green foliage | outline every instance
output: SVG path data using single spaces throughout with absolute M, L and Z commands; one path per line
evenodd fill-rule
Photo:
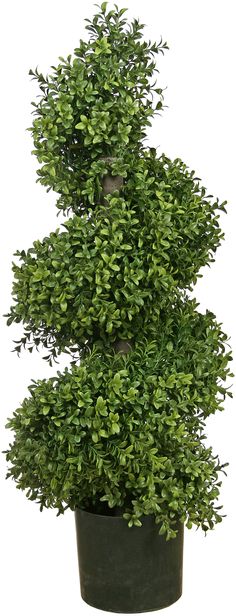
M 77 48 L 45 77 L 37 70 L 29 72 L 38 81 L 42 95 L 34 107 L 35 118 L 31 128 L 36 156 L 40 164 L 38 181 L 59 194 L 57 208 L 72 214 L 64 224 L 42 240 L 36 240 L 28 250 L 17 250 L 18 263 L 14 263 L 13 300 L 7 323 L 24 323 L 24 332 L 15 349 L 19 354 L 23 345 L 30 350 L 41 345 L 48 351 L 45 359 L 52 363 L 63 350 L 71 354 L 71 368 L 47 380 L 33 381 L 29 388 L 29 395 L 8 421 L 7 427 L 14 431 L 14 440 L 5 453 L 11 465 L 8 473 L 29 498 L 44 507 L 54 507 L 62 514 L 66 508 L 93 507 L 99 512 L 105 503 L 110 508 L 121 507 L 128 525 L 140 526 L 142 515 L 153 515 L 168 540 L 175 536 L 174 523 L 179 519 L 206 531 L 222 520 L 217 503 L 221 483 L 219 473 L 225 466 L 204 443 L 205 422 L 208 416 L 222 410 L 228 387 L 230 352 L 227 348 L 227 337 L 211 312 L 200 314 L 196 300 L 190 300 L 187 293 L 197 281 L 201 267 L 214 261 L 214 254 L 224 236 L 219 225 L 219 213 L 225 210 L 225 203 L 211 197 L 192 171 L 178 158 L 172 161 L 164 154 L 158 157 L 155 149 L 143 145 L 150 119 L 163 108 L 162 89 L 154 83 L 155 55 L 163 52 L 167 45 L 142 41 L 143 26 L 135 19 L 130 25 L 124 17 L 125 9 L 108 11 L 105 1 L 92 21 L 88 20 L 89 39 Z M 104 197 L 104 178 L 123 177 L 122 188 Z M 116 347 L 123 340 L 130 341 L 130 352 L 122 354 Z
M 122 16 L 124 11 L 116 9 L 109 12 L 103 11 L 96 14 L 86 27 L 90 34 L 88 42 L 80 40 L 80 45 L 65 59 L 61 57 L 58 67 L 53 66 L 51 74 L 45 77 L 36 70 L 29 73 L 38 81 L 42 95 L 37 103 L 33 102 L 35 118 L 30 129 L 34 142 L 34 151 L 41 166 L 38 172 L 38 181 L 61 195 L 56 205 L 61 209 L 71 209 L 76 212 L 86 211 L 86 204 L 95 205 L 101 189 L 100 178 L 105 165 L 98 160 L 102 156 L 116 155 L 121 161 L 121 174 L 125 173 L 126 166 L 130 166 L 130 157 L 135 158 L 141 150 L 141 144 L 146 135 L 146 127 L 150 126 L 150 118 L 163 107 L 163 89 L 157 86 L 152 74 L 158 70 L 155 66 L 155 56 L 168 48 L 161 40 L 158 44 L 142 41 L 143 26 L 135 18 L 130 25 Z
M 41 507 L 57 507 L 60 513 L 67 507 L 86 506 L 92 503 L 99 509 L 99 502 L 106 501 L 109 507 L 126 506 L 125 516 L 131 526 L 143 515 L 152 513 L 171 538 L 173 522 L 178 518 L 206 529 L 222 518 L 214 504 L 219 492 L 218 472 L 222 467 L 210 448 L 205 446 L 203 430 L 206 418 L 221 407 L 228 389 L 219 384 L 218 379 L 225 380 L 229 372 L 226 365 L 230 355 L 224 353 L 226 338 L 210 312 L 202 316 L 196 309 L 196 302 L 188 300 L 180 303 L 166 318 L 162 328 L 150 337 L 140 336 L 133 351 L 126 355 L 115 353 L 112 345 L 94 345 L 93 351 L 80 363 L 50 379 L 35 382 L 29 387 L 30 395 L 9 421 L 8 427 L 15 431 L 15 440 L 6 457 L 12 464 L 11 473 L 20 488 L 28 490 L 27 497 L 40 503 Z
M 66 231 L 58 230 L 42 241 L 36 241 L 28 251 L 16 252 L 23 264 L 13 266 L 14 275 L 13 296 L 16 302 L 8 316 L 10 322 L 25 322 L 26 326 L 23 338 L 17 343 L 16 350 L 20 350 L 22 344 L 31 347 L 43 343 L 49 350 L 48 359 L 69 348 L 80 350 L 100 338 L 106 340 L 108 333 L 114 341 L 118 333 L 121 338 L 134 338 L 140 328 L 150 320 L 150 314 L 158 318 L 160 311 L 177 291 L 190 286 L 196 281 L 199 268 L 213 260 L 213 255 L 223 236 L 219 227 L 217 210 L 222 207 L 217 200 L 212 203 L 205 190 L 181 161 L 171 162 L 165 155 L 156 160 L 155 153 L 145 152 L 142 158 L 133 163 L 132 171 L 128 173 L 122 196 L 108 196 L 106 205 L 99 204 L 96 209 L 89 208 L 87 214 L 75 215 L 64 224 Z

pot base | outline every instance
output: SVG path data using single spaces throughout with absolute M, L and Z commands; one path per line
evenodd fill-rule
M 100 607 L 89 602 L 81 595 L 83 601 L 88 605 L 94 608 L 98 609 L 102 611 L 107 611 L 111 613 L 112 613 L 132 614 L 159 611 L 168 607 L 169 607 L 175 603 L 181 598 L 182 594 L 182 591 L 180 595 L 180 596 L 170 603 L 168 601 L 168 603 L 158 607 L 147 608 L 140 610 L 131 611 L 126 610 L 125 612 L 122 610 L 117 610 Z

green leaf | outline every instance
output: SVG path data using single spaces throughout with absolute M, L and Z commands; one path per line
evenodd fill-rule
M 99 435 L 106 438 L 108 437 L 108 434 L 106 430 L 102 429 L 100 430 L 99 431 Z
M 110 261 L 111 257 L 105 253 L 101 253 L 101 255 L 104 261 L 108 264 Z
M 48 414 L 50 410 L 50 406 L 47 405 L 48 406 L 44 405 L 46 406 L 43 406 L 42 411 L 44 415 L 47 415 Z
M 65 300 L 60 303 L 60 307 L 62 311 L 62 312 L 66 312 L 67 308 L 67 303 Z
M 129 9 L 126 8 L 122 8 L 121 10 L 120 8 L 119 15 L 121 16 Z
M 112 435 L 113 434 L 119 434 L 120 430 L 120 429 L 119 425 L 116 422 L 112 423 L 111 428 Z
M 103 140 L 102 139 L 101 135 L 95 135 L 93 138 L 93 144 L 99 143 Z
M 163 523 L 160 528 L 159 531 L 159 535 L 163 535 L 165 534 L 167 529 L 166 530 L 166 526 L 165 523 Z
M 108 2 L 102 2 L 101 5 L 101 9 L 104 14 L 106 11 L 107 6 Z
M 75 125 L 75 129 L 82 130 L 83 130 L 87 127 L 86 126 L 83 122 L 80 122 Z

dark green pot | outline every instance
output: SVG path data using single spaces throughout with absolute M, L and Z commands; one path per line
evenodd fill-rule
M 142 521 L 142 527 L 135 527 L 129 528 L 127 523 L 122 516 L 114 515 L 102 515 L 79 509 L 75 511 L 81 594 L 84 601 L 90 605 L 102 610 L 120 613 L 133 613 L 157 610 L 169 606 L 180 598 L 182 591 L 183 535 L 183 524 L 177 523 L 178 532 L 177 537 L 168 541 L 158 534 L 158 527 L 155 523 L 153 516 L 143 516 Z

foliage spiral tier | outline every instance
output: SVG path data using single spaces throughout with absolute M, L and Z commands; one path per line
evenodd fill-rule
M 129 525 L 141 525 L 143 515 L 153 514 L 167 540 L 175 536 L 175 520 L 180 519 L 190 527 L 194 524 L 206 531 L 222 520 L 217 503 L 221 481 L 218 474 L 225 466 L 204 442 L 205 419 L 223 408 L 222 403 L 229 392 L 225 382 L 230 373 L 228 363 L 231 358 L 226 335 L 210 311 L 200 314 L 196 301 L 187 295 L 197 280 L 201 267 L 214 261 L 214 254 L 224 236 L 219 225 L 219 215 L 226 205 L 208 194 L 196 176 L 180 159 L 171 160 L 164 154 L 158 157 L 155 148 L 143 146 L 150 119 L 163 108 L 163 91 L 155 82 L 155 56 L 167 49 L 166 43 L 153 44 L 142 39 L 143 25 L 136 19 L 129 23 L 117 6 L 109 11 L 103 2 L 96 15 L 88 21 L 89 40 L 77 48 L 45 77 L 38 70 L 29 72 L 40 84 L 41 98 L 34 106 L 35 119 L 31 128 L 36 156 L 39 162 L 38 181 L 58 193 L 57 207 L 70 217 L 64 224 L 42 240 L 36 240 L 28 251 L 18 250 L 19 263 L 14 263 L 13 301 L 7 323 L 24 323 L 24 332 L 16 347 L 18 354 L 24 346 L 30 350 L 43 345 L 50 365 L 63 351 L 71 354 L 71 367 L 47 380 L 33 381 L 29 388 L 30 395 L 14 413 L 6 425 L 14 431 L 14 440 L 5 454 L 11 464 L 8 473 L 30 499 L 40 503 L 40 507 L 54 507 L 62 514 L 66 508 L 90 507 L 99 512 L 106 502 L 109 508 L 121 511 Z M 120 188 L 105 195 L 104 186 L 107 179 L 115 186 L 117 178 L 121 180 Z

